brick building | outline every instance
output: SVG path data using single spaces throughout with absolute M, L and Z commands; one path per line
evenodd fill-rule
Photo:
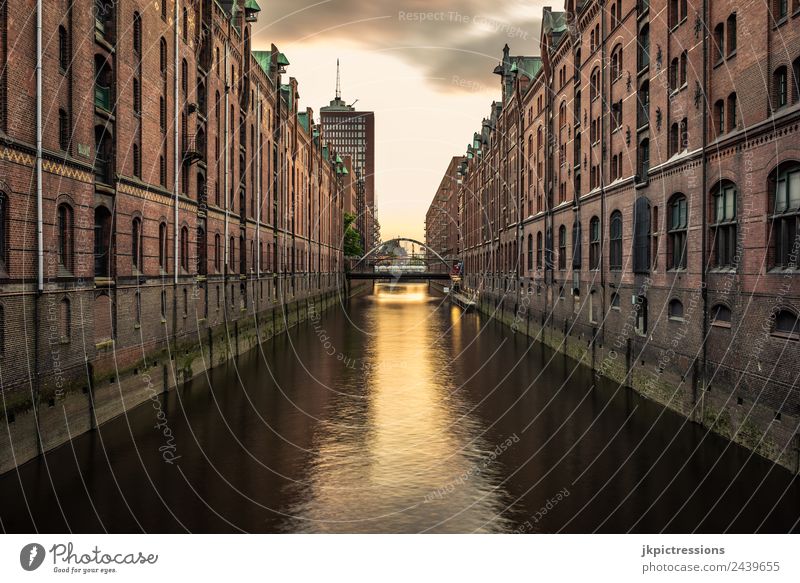
M 313 120 L 312 110 L 299 110 L 297 81 L 284 75 L 289 60 L 273 45 L 268 51 L 253 51 L 250 29 L 260 10 L 255 0 L 124 0 L 102 4 L 89 0 L 41 2 L 41 30 L 37 36 L 37 1 L 4 2 L 0 11 L 0 136 L 0 371 L 4 401 L 1 421 L 17 439 L 0 443 L 0 470 L 8 468 L 13 443 L 17 462 L 64 441 L 64 407 L 72 436 L 144 399 L 152 383 L 164 389 L 238 351 L 258 335 L 242 332 L 251 328 L 262 334 L 267 317 L 273 323 L 293 305 L 305 305 L 336 291 L 341 260 L 344 165 Z M 158 366 L 158 375 L 141 382 L 142 372 Z
M 735 2 L 700 3 L 683 0 L 567 1 L 563 13 L 545 7 L 537 57 L 511 57 L 507 46 L 495 71 L 501 78 L 501 100 L 493 104 L 460 168 L 466 286 L 479 293 L 482 305 L 531 335 L 582 360 L 607 377 L 624 384 L 796 471 L 800 409 L 797 380 L 800 351 L 800 280 L 797 276 L 800 194 L 800 12 L 778 0 L 771 10 L 739 10 Z
M 440 262 L 430 250 L 435 251 L 440 256 L 448 261 L 450 265 L 461 258 L 461 238 L 459 185 L 460 177 L 458 173 L 459 168 L 465 159 L 461 156 L 454 156 L 451 160 L 429 207 L 426 213 L 425 226 L 425 242 L 429 249 L 427 255 L 430 270 L 435 271 L 449 270 Z

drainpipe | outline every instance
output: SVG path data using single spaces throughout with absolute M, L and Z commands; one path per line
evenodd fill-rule
M 225 45 L 224 68 L 224 77 L 225 81 L 224 92 L 224 158 L 223 189 L 224 205 L 224 255 L 223 259 L 224 271 L 224 289 L 227 289 L 227 285 L 229 249 L 229 198 L 228 200 L 229 181 L 229 102 L 230 80 L 228 76 L 228 53 L 229 49 L 228 42 L 226 39 Z
M 43 196 L 42 173 L 42 159 L 43 155 L 42 138 L 42 55 L 43 51 L 42 38 L 42 0 L 37 0 L 36 17 L 36 147 L 36 183 L 37 229 L 37 290 L 40 295 L 44 289 L 44 258 L 43 235 Z
M 260 231 L 261 223 L 262 169 L 262 158 L 263 154 L 262 149 L 261 135 L 262 109 L 260 97 L 260 86 L 257 86 L 257 94 L 256 103 L 258 108 L 256 125 L 257 129 L 256 136 L 257 167 L 256 194 L 257 199 L 256 218 L 256 273 L 257 279 L 260 279 L 260 267 L 261 252 Z
M 705 388 L 705 378 L 707 351 L 708 315 L 707 276 L 707 169 L 706 151 L 708 139 L 708 97 L 707 92 L 710 87 L 708 65 L 708 0 L 703 0 L 703 73 L 704 92 L 703 107 L 702 153 L 703 151 L 701 198 L 701 285 L 701 296 L 703 301 L 702 354 L 702 368 L 700 375 L 703 382 L 703 388 Z M 695 379 L 694 386 L 698 384 Z M 703 416 L 704 411 L 700 411 Z M 695 395 L 695 403 L 697 399 Z
M 179 242 L 178 238 L 179 234 L 179 214 L 178 210 L 179 198 L 179 101 L 178 85 L 179 65 L 178 63 L 179 53 L 178 47 L 179 39 L 179 3 L 175 1 L 174 8 L 174 13 L 175 23 L 173 31 L 174 41 L 174 80 L 173 84 L 174 106 L 174 196 L 174 231 L 173 235 L 174 259 L 174 277 L 173 282 L 175 285 L 177 294 L 177 286 L 179 278 Z M 177 307 L 177 296 L 175 294 L 174 302 Z

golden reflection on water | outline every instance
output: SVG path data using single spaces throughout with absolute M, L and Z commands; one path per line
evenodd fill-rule
M 315 455 L 300 503 L 292 511 L 296 518 L 289 529 L 316 532 L 418 532 L 426 530 L 446 532 L 492 531 L 502 529 L 504 523 L 495 516 L 503 508 L 500 490 L 495 488 L 498 472 L 487 460 L 487 452 L 496 445 L 483 443 L 480 424 L 469 414 L 453 372 L 454 349 L 459 348 L 448 337 L 451 327 L 462 325 L 441 298 L 429 296 L 427 284 L 377 285 L 373 294 L 354 305 L 361 330 L 351 325 L 343 334 L 365 334 L 362 368 L 349 379 L 354 386 L 331 388 L 343 395 L 332 408 L 328 421 L 320 424 L 315 441 Z

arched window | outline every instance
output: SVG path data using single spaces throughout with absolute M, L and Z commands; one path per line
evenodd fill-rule
M 63 26 L 59 26 L 58 32 L 59 38 L 59 63 L 61 70 L 65 72 L 69 69 L 70 63 L 70 50 L 68 33 Z
M 538 270 L 542 269 L 543 245 L 543 240 L 542 231 L 537 232 L 536 247 L 536 266 Z
M 167 44 L 166 39 L 162 37 L 160 40 L 160 70 L 162 77 L 167 77 Z M 166 0 L 163 1 L 166 2 Z
M 638 70 L 641 71 L 649 66 L 649 25 L 644 25 L 639 32 L 638 45 Z
M 680 133 L 679 124 L 676 122 L 672 123 L 670 128 L 669 143 L 669 155 L 671 156 L 675 154 L 679 151 L 680 139 Z
M 788 102 L 788 94 L 787 96 L 788 82 L 787 69 L 785 66 L 781 66 L 773 73 L 773 108 L 776 109 L 786 106 Z
M 669 69 L 669 82 L 670 90 L 674 91 L 679 87 L 678 81 L 678 77 L 679 61 L 678 57 L 674 57 L 671 62 Z
M 772 218 L 772 241 L 773 267 L 796 268 L 797 260 L 793 253 L 793 247 L 799 231 L 800 211 L 800 162 L 788 162 L 782 164 L 770 174 L 769 192 L 773 193 L 771 202 Z
M 533 235 L 529 234 L 527 238 L 527 268 L 530 272 L 533 268 L 533 255 L 534 251 L 533 246 Z
M 197 273 L 201 275 L 207 275 L 207 242 L 205 229 L 201 226 L 197 226 L 197 267 L 198 265 Z
M 669 204 L 668 247 L 668 268 L 673 269 L 685 269 L 687 264 L 687 242 L 688 214 L 687 199 L 683 194 L 674 195 Z
M 593 102 L 599 95 L 600 89 L 600 76 L 599 69 L 595 68 L 592 72 L 590 78 L 590 98 Z
M 183 270 L 188 273 L 189 271 L 189 231 L 187 226 L 183 226 L 181 230 L 180 239 L 180 263 Z
M 623 65 L 622 60 L 622 45 L 620 44 L 615 47 L 612 51 L 611 56 L 611 80 L 614 81 L 621 77 Z
M 112 218 L 111 214 L 105 206 L 100 206 L 95 209 L 94 226 L 94 267 L 95 277 L 111 277 L 111 246 Z
M 645 197 L 640 197 L 635 202 L 633 222 L 633 269 L 635 273 L 647 273 L 650 271 L 651 259 L 650 255 L 651 247 L 651 232 L 650 219 L 651 209 L 649 200 Z
M 142 42 L 141 17 L 139 13 L 135 11 L 133 18 L 133 49 L 137 56 L 141 57 Z
M 73 212 L 71 207 L 66 203 L 61 203 L 58 207 L 58 246 L 59 264 L 65 269 L 71 272 L 74 264 L 74 227 Z
M 730 267 L 734 265 L 737 241 L 737 216 L 736 189 L 734 184 L 730 182 L 721 182 L 712 193 L 713 199 L 713 221 L 711 229 L 711 238 L 713 249 L 714 262 L 717 267 Z
M 775 314 L 773 333 L 774 335 L 795 340 L 800 339 L 800 323 L 796 313 L 787 309 L 780 309 Z
M 738 127 L 737 114 L 737 98 L 736 93 L 731 93 L 727 99 L 727 125 L 728 131 L 734 131 Z
M 711 315 L 711 324 L 715 326 L 724 327 L 730 327 L 731 323 L 731 311 L 729 307 L 721 303 L 713 306 L 710 313 Z
M 679 79 L 680 87 L 686 86 L 687 82 L 687 70 L 688 54 L 685 49 L 680 56 L 679 75 Z
M 566 227 L 562 224 L 559 229 L 559 249 L 558 264 L 559 270 L 566 270 L 567 260 L 567 242 Z
M 168 231 L 167 225 L 164 221 L 159 224 L 159 252 L 158 256 L 159 260 L 159 266 L 162 272 L 167 272 L 168 250 L 168 239 L 167 241 Z
M 720 99 L 715 102 L 714 107 L 714 124 L 716 127 L 716 132 L 717 136 L 722 135 L 725 130 L 725 105 L 724 100 Z
M 589 268 L 592 270 L 596 270 L 600 268 L 600 248 L 601 244 L 600 231 L 600 219 L 596 216 L 591 218 L 589 232 Z
M 143 272 L 143 248 L 142 225 L 142 220 L 138 217 L 134 217 L 132 222 L 131 241 L 131 250 L 132 264 L 134 271 Z
M 618 209 L 611 213 L 610 222 L 610 238 L 609 261 L 609 269 L 617 271 L 622 269 L 622 214 Z
M 737 17 L 736 13 L 732 13 L 727 20 L 727 53 L 729 57 L 737 50 Z
M 60 342 L 68 342 L 71 337 L 71 307 L 69 299 L 65 297 L 61 300 L 59 308 L 60 314 L 59 322 L 60 324 Z
M 724 56 L 724 26 L 722 23 L 718 23 L 714 29 L 714 43 L 712 48 L 714 57 L 714 62 L 717 63 L 723 60 Z
M 573 223 L 572 230 L 572 267 L 576 270 L 580 270 L 582 263 L 582 231 L 581 224 L 577 221 Z
M 0 191 L 0 270 L 7 271 L 8 267 L 8 246 L 9 218 L 8 197 L 5 192 Z
M 683 320 L 684 310 L 682 302 L 676 298 L 669 301 L 668 312 L 668 316 L 670 320 Z

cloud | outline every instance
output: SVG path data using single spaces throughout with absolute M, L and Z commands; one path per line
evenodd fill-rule
M 528 2 L 512 1 L 500 5 L 481 0 L 409 0 L 393 3 L 351 0 L 271 0 L 264 3 L 258 21 L 254 26 L 254 45 L 264 47 L 273 42 L 291 57 L 291 45 L 309 43 L 331 47 L 332 57 L 336 47 L 343 44 L 360 49 L 392 54 L 419 69 L 442 92 L 468 92 L 496 86 L 498 81 L 491 73 L 500 58 L 503 45 L 507 43 L 513 54 L 537 55 L 542 6 Z

